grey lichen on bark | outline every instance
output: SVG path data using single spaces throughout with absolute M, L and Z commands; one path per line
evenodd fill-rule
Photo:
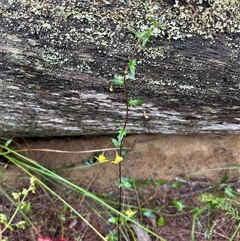
M 143 33 L 152 23 L 153 19 L 159 23 L 146 47 L 138 51 L 137 58 L 137 71 L 136 80 L 128 82 L 129 96 L 144 99 L 143 107 L 130 109 L 128 132 L 163 133 L 225 132 L 240 133 L 240 58 L 239 54 L 240 44 L 240 4 L 238 0 L 208 0 L 176 1 L 172 0 L 152 1 L 101 1 L 47 0 L 43 1 L 15 0 L 3 0 L 0 4 L 0 104 L 0 135 L 42 136 L 51 135 L 109 134 L 115 132 L 122 125 L 125 111 L 123 89 L 115 86 L 113 92 L 109 92 L 109 79 L 123 72 L 136 41 L 128 32 L 129 27 Z M 144 118 L 143 109 L 148 114 L 149 119 Z

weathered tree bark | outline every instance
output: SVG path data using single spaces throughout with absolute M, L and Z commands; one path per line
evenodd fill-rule
M 136 79 L 128 81 L 129 97 L 142 99 L 144 103 L 142 107 L 130 108 L 127 133 L 240 133 L 240 27 L 239 0 L 225 1 L 220 0 L 210 1 L 155 1 L 94 1 L 54 0 L 37 1 L 15 0 L 2 0 L 0 6 L 0 136 L 53 136 L 115 133 L 123 124 L 125 116 L 124 91 L 123 87 L 113 86 L 113 92 L 109 92 L 110 80 L 115 75 L 122 75 L 131 55 L 136 39 L 127 32 L 128 26 L 142 33 L 150 26 L 153 18 L 162 24 L 154 31 L 147 45 L 138 52 L 137 59 Z M 144 118 L 143 111 L 150 117 Z

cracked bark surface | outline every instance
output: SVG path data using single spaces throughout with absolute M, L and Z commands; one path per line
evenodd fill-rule
M 128 82 L 129 97 L 142 99 L 144 103 L 142 107 L 130 108 L 127 133 L 240 133 L 240 54 L 239 2 L 232 1 L 232 12 L 228 9 L 227 21 L 223 20 L 223 29 L 219 28 L 220 23 L 214 21 L 216 28 L 210 30 L 202 23 L 211 24 L 210 20 L 202 20 L 206 11 L 215 11 L 216 6 L 210 2 L 209 6 L 202 6 L 198 16 L 191 8 L 198 11 L 199 5 L 195 0 L 190 6 L 182 3 L 177 7 L 168 1 L 149 2 L 148 8 L 140 1 L 133 3 L 118 2 L 107 3 L 96 1 L 49 1 L 33 3 L 21 0 L 9 1 L 4 0 L 0 5 L 0 136 L 49 136 L 98 135 L 115 133 L 123 124 L 125 116 L 124 91 L 122 87 L 114 86 L 114 92 L 109 92 L 110 80 L 113 76 L 122 74 L 127 63 L 136 40 L 126 32 L 129 25 L 139 30 L 151 24 L 148 15 L 153 14 L 158 21 L 163 21 L 166 26 L 161 28 L 154 33 L 146 47 L 137 54 L 136 80 Z M 195 18 L 181 16 L 186 12 Z M 143 111 L 147 113 L 148 119 L 144 118 Z M 169 20 L 170 13 L 174 16 Z M 204 33 L 197 32 L 198 28 Z M 160 19 L 165 15 L 165 20 Z M 214 18 L 214 12 L 210 12 Z M 197 24 L 201 20 L 202 24 Z M 179 23 L 179 28 L 175 27 Z

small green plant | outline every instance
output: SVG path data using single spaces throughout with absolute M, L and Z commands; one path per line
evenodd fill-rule
M 201 195 L 201 200 L 203 203 L 207 203 L 208 207 L 212 210 L 214 209 L 218 209 L 222 211 L 226 214 L 230 216 L 234 219 L 236 220 L 240 220 L 239 208 L 240 204 L 237 200 L 227 197 L 218 197 L 214 195 L 205 193 Z
M 217 197 L 216 195 L 208 194 L 205 193 L 201 195 L 201 200 L 202 202 L 207 204 L 207 206 L 209 213 L 213 212 L 215 210 L 219 210 L 224 213 L 224 214 L 229 216 L 233 219 L 237 221 L 239 221 L 240 219 L 239 210 L 240 202 L 228 197 Z M 208 225 L 207 228 L 206 233 L 206 237 L 210 238 L 216 226 L 216 223 L 213 223 L 213 225 Z M 238 232 L 240 229 L 240 223 L 239 223 L 235 231 L 230 239 L 231 240 L 233 240 L 235 236 Z
M 183 211 L 184 206 L 182 202 L 183 201 L 181 201 L 174 199 L 172 202 L 172 204 L 176 207 L 178 211 Z
M 203 229 L 202 225 L 200 220 L 201 216 L 207 216 L 207 225 L 205 231 L 205 238 L 210 240 L 214 231 L 217 227 L 216 222 L 211 222 L 211 215 L 215 212 L 220 211 L 223 215 L 227 215 L 232 219 L 238 221 L 240 220 L 240 216 L 239 211 L 240 202 L 236 200 L 238 196 L 239 196 L 233 188 L 224 183 L 226 182 L 229 177 L 228 174 L 225 174 L 219 183 L 213 185 L 211 189 L 215 192 L 211 194 L 205 192 L 200 195 L 201 206 L 198 206 L 193 209 L 193 220 L 191 236 L 191 240 L 193 241 L 195 240 L 194 231 L 195 233 L 196 223 L 197 223 L 200 229 Z M 229 240 L 234 240 L 235 235 L 236 235 L 240 228 L 240 224 L 239 223 L 234 232 Z M 221 194 L 217 194 L 217 193 L 223 184 L 225 187 Z
M 0 213 L 0 223 L 3 224 L 4 228 L 1 231 L 1 236 L 3 236 L 4 232 L 8 229 L 10 229 L 12 232 L 14 229 L 14 227 L 19 227 L 17 228 L 25 229 L 26 225 L 26 221 L 24 220 L 18 221 L 15 223 L 14 224 L 14 220 L 18 213 L 21 211 L 21 214 L 24 213 L 24 217 L 25 217 L 30 213 L 31 209 L 31 203 L 26 201 L 25 200 L 30 193 L 35 193 L 35 182 L 34 177 L 31 177 L 30 180 L 30 184 L 28 188 L 24 188 L 19 192 L 13 192 L 12 195 L 13 199 L 10 199 L 14 204 L 16 206 L 16 210 L 15 211 L 12 215 L 11 217 L 7 217 L 7 215 L 3 213 Z
M 154 20 L 153 23 L 146 31 L 142 32 L 135 31 L 133 28 L 129 28 L 127 31 L 135 37 L 137 41 L 134 47 L 129 60 L 128 64 L 125 69 L 123 75 L 115 75 L 114 78 L 110 79 L 111 84 L 109 89 L 112 93 L 114 90 L 113 85 L 124 86 L 125 102 L 126 108 L 125 119 L 122 127 L 120 127 L 116 138 L 111 138 L 112 143 L 115 147 L 119 149 L 116 153 L 115 159 L 110 162 L 114 164 L 118 164 L 119 182 L 119 206 L 118 210 L 121 214 L 122 206 L 122 187 L 128 188 L 132 187 L 130 182 L 126 178 L 122 178 L 122 173 L 121 162 L 124 158 L 123 151 L 123 140 L 127 133 L 127 126 L 129 111 L 129 107 L 135 107 L 143 105 L 143 100 L 129 97 L 127 88 L 128 86 L 127 81 L 131 81 L 135 80 L 137 63 L 136 56 L 138 51 L 145 47 L 151 35 L 153 30 L 158 27 L 159 24 Z M 104 163 L 109 161 L 103 152 L 98 156 L 94 157 L 101 163 Z M 119 229 L 117 233 L 118 235 L 118 240 L 121 240 L 121 234 Z M 118 218 L 118 230 L 120 227 L 120 215 Z M 143 111 L 145 118 L 149 118 L 148 117 L 145 111 Z

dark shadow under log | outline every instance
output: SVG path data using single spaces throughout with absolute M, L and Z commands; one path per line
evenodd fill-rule
M 0 5 L 0 94 L 0 136 L 60 136 L 113 134 L 123 125 L 125 116 L 124 89 L 113 85 L 113 92 L 109 91 L 110 84 L 109 80 L 115 75 L 122 75 L 136 40 L 126 32 L 129 25 L 140 31 L 151 25 L 150 15 L 166 25 L 156 30 L 145 48 L 141 49 L 137 55 L 136 79 L 128 81 L 129 97 L 143 99 L 144 103 L 141 107 L 130 108 L 127 132 L 133 133 L 240 133 L 240 44 L 239 15 L 238 11 L 239 3 L 234 1 L 221 12 L 222 19 L 214 22 L 204 18 L 206 11 L 210 12 L 210 16 L 219 19 L 214 4 L 204 7 L 196 3 L 174 6 L 165 1 L 149 4 L 147 8 L 140 0 L 134 4 L 122 3 L 103 4 L 99 2 L 79 1 L 44 1 L 44 3 L 34 3 L 17 0 L 12 2 L 4 0 Z M 229 12 L 232 6 L 231 14 L 224 19 L 224 11 Z M 144 110 L 148 117 L 144 118 Z M 198 16 L 193 10 L 198 10 Z M 188 15 L 182 16 L 187 11 Z

